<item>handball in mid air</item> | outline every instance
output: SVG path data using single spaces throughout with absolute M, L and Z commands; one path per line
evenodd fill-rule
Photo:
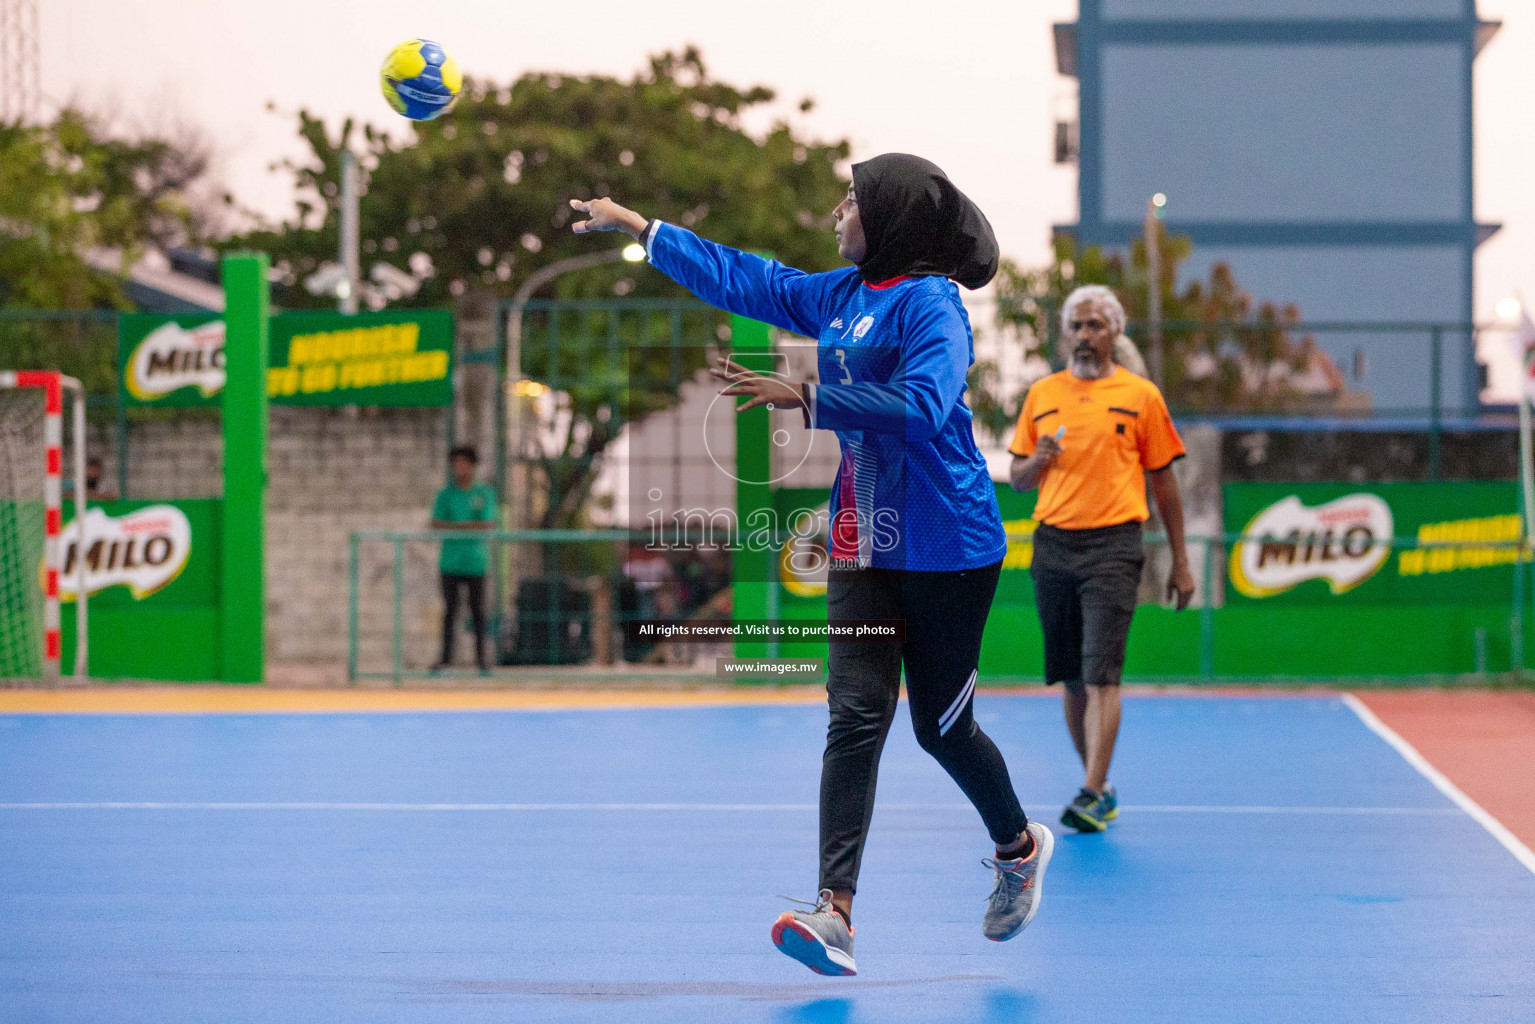
M 412 120 L 422 121 L 434 119 L 452 108 L 462 88 L 462 74 L 457 64 L 438 43 L 423 39 L 413 39 L 394 48 L 384 60 L 381 70 L 381 87 L 385 98 L 395 111 Z

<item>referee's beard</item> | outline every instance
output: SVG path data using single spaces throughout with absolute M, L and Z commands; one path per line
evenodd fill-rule
M 1090 344 L 1084 343 L 1077 345 L 1074 349 L 1070 368 L 1073 375 L 1079 379 L 1090 380 L 1108 376 L 1112 372 L 1113 364 L 1111 359 L 1099 360 Z

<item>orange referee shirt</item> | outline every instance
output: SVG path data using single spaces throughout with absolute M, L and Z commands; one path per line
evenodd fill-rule
M 1037 382 L 1028 391 L 1009 451 L 1024 458 L 1035 452 L 1039 437 L 1066 427 L 1061 454 L 1042 478 L 1034 520 L 1062 529 L 1090 529 L 1149 519 L 1144 472 L 1161 470 L 1186 453 L 1158 387 L 1148 380 L 1117 366 L 1109 377 L 1083 381 L 1064 369 Z

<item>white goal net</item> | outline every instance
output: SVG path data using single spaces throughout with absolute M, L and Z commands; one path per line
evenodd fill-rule
M 45 392 L 35 387 L 0 387 L 0 680 L 41 680 L 44 676 L 45 438 Z

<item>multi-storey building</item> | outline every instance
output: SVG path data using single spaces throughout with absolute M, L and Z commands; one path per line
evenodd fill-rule
M 1149 196 L 1165 193 L 1168 230 L 1191 236 L 1195 250 L 1185 274 L 1204 276 L 1215 261 L 1224 261 L 1255 299 L 1296 305 L 1306 321 L 1376 321 L 1469 324 L 1472 319 L 1473 252 L 1497 227 L 1475 223 L 1473 212 L 1472 63 L 1498 25 L 1479 20 L 1474 0 L 1080 0 L 1078 21 L 1055 27 L 1059 69 L 1079 81 L 1079 221 L 1061 228 L 1085 243 L 1122 248 L 1139 235 Z M 1429 404 L 1431 332 L 1318 333 L 1317 340 L 1379 409 L 1423 409 Z M 1481 376 L 1469 331 L 1444 332 L 1440 370 L 1444 412 L 1470 412 L 1477 407 Z

